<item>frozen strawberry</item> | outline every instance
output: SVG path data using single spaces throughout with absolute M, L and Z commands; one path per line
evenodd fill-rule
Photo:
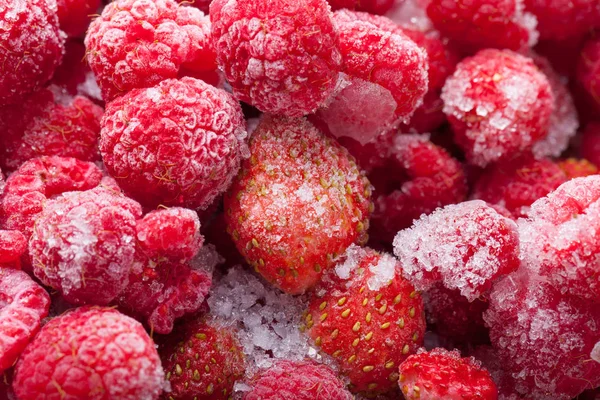
M 0 23 L 3 27 L 0 33 L 0 63 L 2 67 L 0 71 L 0 106 L 11 104 L 18 104 L 26 95 L 35 91 L 49 81 L 60 62 L 64 49 L 64 35 L 59 29 L 56 0 L 31 0 L 27 1 L 1 0 L 0 5 Z
M 567 176 L 560 166 L 548 159 L 536 160 L 530 157 L 526 157 L 503 164 L 497 164 L 490 167 L 480 175 L 474 186 L 473 198 L 480 199 L 494 205 L 498 205 L 506 209 L 516 218 L 526 216 L 531 204 L 549 193 L 568 180 Z
M 474 200 L 455 205 L 450 205 L 422 217 L 410 228 L 399 232 L 394 240 L 394 252 L 399 259 L 403 273 L 419 290 L 426 290 L 438 282 L 442 282 L 447 289 L 457 289 L 471 302 L 475 300 L 491 287 L 492 283 L 500 277 L 517 269 L 519 265 L 519 241 L 516 224 L 511 220 L 504 217 L 488 206 L 482 201 Z
M 328 0 L 328 2 L 331 6 L 333 10 L 344 9 L 348 9 L 352 10 L 363 11 L 373 14 L 377 14 L 382 15 L 387 13 L 395 4 L 395 0 Z
M 352 391 L 372 394 L 388 392 L 396 386 L 398 378 L 397 367 L 409 354 L 414 353 L 423 342 L 425 327 L 422 299 L 411 284 L 400 275 L 400 266 L 396 259 L 387 254 L 381 254 L 370 249 L 351 246 L 333 270 L 324 277 L 322 285 L 311 297 L 305 320 L 307 333 L 318 347 L 338 361 L 341 373 L 350 380 Z
M 244 139 L 246 135 L 245 124 L 241 108 L 229 93 L 192 78 L 165 80 L 153 88 L 135 90 L 108 104 L 102 123 L 100 150 L 107 169 L 127 194 L 147 207 L 162 205 L 207 208 L 217 196 L 227 189 L 238 170 L 242 153 L 246 151 Z
M 160 352 L 167 379 L 171 386 L 171 390 L 164 397 L 170 400 L 228 400 L 232 397 L 234 383 L 244 377 L 245 367 L 245 361 L 241 346 L 231 327 L 223 324 L 218 321 L 202 319 L 188 323 L 178 328 L 175 334 L 167 338 L 167 344 L 163 346 Z
M 301 361 L 297 362 L 282 360 L 271 367 L 260 372 L 251 379 L 249 383 L 250 390 L 244 395 L 243 400 L 285 400 L 289 399 L 304 400 L 350 400 L 355 397 L 345 389 L 345 385 L 328 366 L 314 363 L 310 361 Z
M 101 3 L 101 0 L 57 0 L 59 21 L 61 30 L 71 37 L 77 37 L 85 33 L 92 19 L 92 16 L 97 13 Z
M 116 0 L 107 5 L 101 15 L 91 23 L 86 36 L 87 60 L 98 81 L 104 100 L 108 102 L 134 89 L 154 86 L 163 80 L 185 75 L 188 70 L 192 72 L 208 72 L 216 69 L 215 54 L 210 37 L 210 23 L 209 18 L 193 7 L 185 7 L 174 0 L 153 1 L 149 0 Z
M 498 391 L 488 371 L 482 367 L 480 362 L 472 358 L 462 358 L 457 350 L 451 352 L 441 348 L 437 348 L 429 352 L 423 351 L 409 357 L 400 366 L 400 374 L 399 385 L 404 395 L 407 400 L 428 399 L 463 400 L 496 400 L 498 396 Z
M 233 89 L 236 98 L 252 105 L 265 112 L 297 117 L 312 113 L 327 100 L 336 85 L 339 67 L 341 62 L 336 33 L 332 22 L 330 9 L 325 0 L 284 0 L 280 1 L 258 0 L 251 2 L 243 0 L 214 0 L 210 7 L 210 16 L 212 23 L 212 34 L 219 63 Z
M 527 11 L 535 15 L 538 22 L 537 28 L 542 39 L 549 39 L 558 40 L 581 36 L 586 33 L 592 31 L 594 27 L 600 26 L 600 8 L 597 0 L 524 0 Z
M 442 94 L 445 105 L 444 110 L 452 126 L 457 144 L 462 147 L 471 163 L 481 166 L 509 158 L 531 149 L 534 143 L 547 135 L 551 116 L 554 108 L 554 96 L 548 79 L 534 64 L 532 60 L 507 50 L 486 49 L 459 63 L 455 72 L 446 82 Z
M 558 166 L 563 170 L 568 179 L 583 177 L 598 174 L 598 170 L 597 166 L 585 159 L 580 159 L 570 158 L 558 162 Z
M 587 41 L 579 57 L 579 60 L 577 68 L 577 78 L 579 82 L 589 95 L 590 101 L 594 102 L 597 108 L 600 107 L 600 39 L 594 38 Z
M 50 304 L 50 298 L 44 289 L 36 283 L 24 272 L 0 266 L 0 372 L 4 372 L 13 365 L 26 346 L 40 328 L 41 320 L 47 316 Z
M 27 239 L 20 231 L 10 231 L 0 230 L 0 265 L 9 263 L 18 262 L 20 257 L 27 251 Z
M 111 308 L 85 307 L 73 310 L 53 319 L 45 325 L 33 341 L 29 344 L 17 363 L 13 386 L 19 400 L 63 399 L 80 400 L 132 400 L 136 399 L 157 400 L 162 391 L 164 374 L 154 343 L 139 323 Z
M 225 197 L 225 206 L 228 232 L 232 235 L 238 249 L 248 262 L 267 280 L 288 293 L 296 294 L 303 292 L 316 284 L 323 272 L 333 266 L 335 257 L 340 254 L 351 244 L 357 242 L 366 243 L 370 206 L 371 186 L 347 151 L 332 140 L 323 136 L 316 128 L 304 119 L 292 119 L 268 116 L 263 118 L 252 136 L 250 147 L 251 157 L 243 162 L 242 168 L 232 187 Z
M 584 130 L 582 135 L 581 140 L 580 152 L 583 157 L 588 160 L 595 165 L 600 165 L 600 123 L 596 122 L 592 122 L 587 125 Z

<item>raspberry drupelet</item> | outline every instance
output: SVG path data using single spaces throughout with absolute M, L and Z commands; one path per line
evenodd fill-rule
M 61 30 L 65 32 L 70 37 L 77 37 L 82 35 L 87 29 L 92 19 L 92 15 L 96 14 L 101 4 L 101 0 L 57 0 L 59 22 Z

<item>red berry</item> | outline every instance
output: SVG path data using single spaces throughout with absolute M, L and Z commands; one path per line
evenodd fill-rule
M 20 231 L 10 231 L 0 230 L 0 265 L 9 263 L 18 262 L 20 257 L 27 251 L 27 239 Z
M 191 0 L 188 4 L 197 8 L 201 10 L 204 14 L 208 14 L 209 12 L 209 7 L 212 0 Z
M 444 110 L 452 126 L 456 141 L 466 153 L 467 158 L 471 163 L 481 166 L 509 158 L 531 149 L 535 142 L 546 136 L 554 106 L 554 98 L 549 81 L 530 59 L 507 50 L 503 51 L 488 49 L 460 62 L 454 75 L 448 79 L 443 89 L 442 98 L 445 103 Z
M 583 177 L 598 174 L 598 167 L 585 159 L 580 159 L 570 158 L 558 162 L 558 166 L 563 170 L 568 179 Z
M 183 78 L 179 80 L 166 80 L 152 88 L 134 90 L 108 104 L 102 123 L 100 150 L 107 169 L 127 194 L 148 207 L 155 207 L 161 204 L 172 206 L 185 206 L 191 208 L 205 208 L 229 186 L 239 167 L 241 155 L 245 150 L 245 123 L 240 106 L 228 93 L 193 78 Z
M 480 362 L 472 358 L 462 358 L 457 350 L 451 352 L 441 348 L 437 348 L 429 352 L 423 351 L 409 357 L 400 366 L 400 376 L 399 385 L 404 395 L 407 400 L 426 399 L 467 400 L 496 400 L 498 396 L 498 391 L 488 371 L 481 366 Z
M 92 19 L 92 15 L 97 12 L 101 4 L 101 0 L 57 0 L 59 21 L 61 30 L 71 37 L 77 37 L 85 33 Z
M 155 1 L 149 0 L 116 0 L 107 5 L 101 15 L 91 23 L 86 36 L 87 60 L 98 81 L 104 100 L 109 101 L 134 89 L 156 86 L 160 81 L 184 75 L 187 71 L 198 72 L 212 71 L 216 69 L 214 48 L 210 39 L 210 23 L 209 18 L 193 7 L 185 7 L 172 0 Z
M 447 119 L 443 111 L 444 103 L 441 97 L 441 91 L 439 90 L 428 91 L 423 100 L 423 104 L 418 108 L 415 111 L 408 122 L 400 125 L 400 132 L 411 133 L 427 133 L 434 132 L 439 128 L 446 123 Z
M 397 367 L 409 354 L 414 352 L 423 342 L 425 323 L 422 300 L 411 284 L 400 275 L 400 265 L 392 256 L 353 246 L 332 271 L 325 276 L 322 285 L 311 297 L 305 320 L 308 334 L 320 349 L 338 361 L 342 375 L 349 377 L 352 391 L 372 394 L 388 392 L 395 387 L 398 378 Z
M 333 10 L 346 9 L 368 12 L 368 13 L 381 15 L 385 14 L 393 7 L 396 2 L 395 0 L 328 0 L 328 2 L 331 6 Z
M 590 101 L 595 103 L 596 108 L 600 109 L 600 39 L 593 38 L 587 41 L 579 57 L 579 60 L 577 68 L 577 79 L 589 95 Z
M 600 122 L 592 122 L 587 125 L 583 131 L 581 138 L 581 144 L 580 149 L 581 155 L 592 163 L 596 165 L 600 165 Z
M 215 321 L 203 319 L 191 322 L 177 329 L 177 333 L 167 338 L 168 342 L 160 351 L 167 379 L 171 386 L 171 391 L 167 393 L 165 397 L 174 400 L 226 400 L 231 399 L 234 383 L 244 377 L 245 367 L 245 361 L 241 346 L 231 327 Z
M 216 0 L 211 3 L 210 12 L 212 32 L 219 63 L 232 87 L 235 97 L 252 105 L 265 112 L 297 117 L 313 112 L 326 101 L 336 84 L 340 61 L 337 38 L 331 18 L 331 13 L 325 0 L 284 0 L 280 1 L 258 0 L 251 2 L 243 0 Z
M 526 9 L 537 17 L 538 25 L 537 27 L 542 39 L 562 40 L 582 35 L 593 30 L 594 27 L 600 26 L 600 6 L 597 0 L 524 0 Z
M 243 396 L 243 400 L 285 400 L 289 399 L 304 400 L 350 400 L 355 397 L 346 390 L 344 384 L 328 366 L 314 363 L 309 361 L 294 361 L 281 360 L 271 367 L 260 372 L 249 381 L 250 390 Z
M 335 257 L 343 252 L 352 243 L 366 241 L 370 204 L 371 187 L 345 149 L 332 140 L 323 136 L 315 127 L 303 119 L 290 119 L 278 117 L 264 117 L 252 135 L 250 151 L 251 157 L 243 162 L 241 171 L 225 198 L 225 206 L 228 232 L 232 235 L 238 249 L 248 262 L 266 279 L 286 292 L 294 294 L 301 293 L 315 285 L 324 271 L 333 266 Z
M 64 48 L 64 34 L 60 31 L 55 0 L 31 0 L 27 1 L 1 0 L 0 5 L 0 24 L 4 27 L 0 32 L 0 62 L 2 66 L 0 74 L 0 106 L 19 103 L 25 95 L 35 91 L 50 80 L 56 68 L 60 63 Z
M 138 322 L 110 308 L 85 307 L 76 309 L 53 319 L 45 325 L 33 341 L 26 349 L 18 361 L 13 386 L 19 400 L 67 399 L 76 400 L 136 400 L 141 399 L 154 400 L 158 399 L 163 387 L 163 370 L 154 343 Z

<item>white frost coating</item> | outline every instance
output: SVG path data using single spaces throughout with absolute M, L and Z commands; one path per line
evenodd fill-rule
M 590 354 L 590 358 L 595 361 L 599 363 L 600 363 L 600 342 L 597 342 L 592 350 Z
M 394 277 L 396 273 L 397 260 L 389 254 L 383 254 L 377 263 L 369 266 L 369 270 L 374 274 L 367 280 L 367 284 L 370 290 L 376 291 L 388 284 Z
M 338 277 L 343 280 L 347 280 L 350 279 L 351 274 L 358 266 L 361 258 L 366 254 L 365 250 L 358 246 L 353 243 L 346 251 L 344 255 L 345 258 L 343 262 L 339 263 L 335 266 L 335 272 Z
M 433 26 L 427 15 L 423 0 L 407 0 L 405 1 L 397 1 L 395 6 L 388 12 L 386 16 L 401 26 L 404 25 L 412 27 L 424 32 L 432 30 Z

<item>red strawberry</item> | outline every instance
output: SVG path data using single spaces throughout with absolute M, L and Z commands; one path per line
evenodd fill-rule
M 341 373 L 349 378 L 352 390 L 370 395 L 389 391 L 395 387 L 398 378 L 397 366 L 423 343 L 425 324 L 422 299 L 411 284 L 401 277 L 399 262 L 389 255 L 353 246 L 346 252 L 344 261 L 338 264 L 333 271 L 324 277 L 322 290 L 317 290 L 311 300 L 305 318 L 308 334 L 322 351 L 332 356 L 339 362 Z

